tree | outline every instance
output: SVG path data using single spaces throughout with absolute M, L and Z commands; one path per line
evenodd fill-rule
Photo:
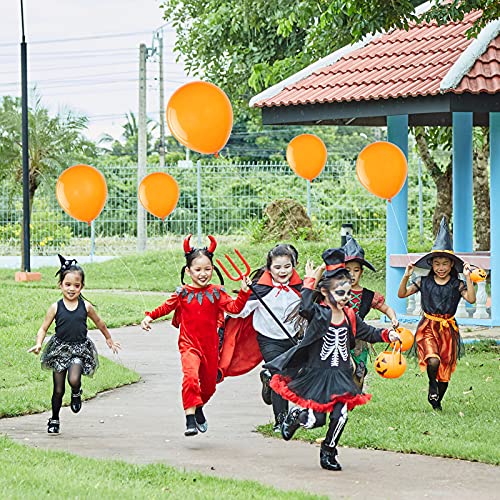
M 84 162 L 96 155 L 96 146 L 82 135 L 82 130 L 86 129 L 87 121 L 86 117 L 75 115 L 70 110 L 51 117 L 48 110 L 42 106 L 40 95 L 33 95 L 34 105 L 28 110 L 29 136 L 29 200 L 30 214 L 37 189 L 43 181 L 55 180 L 60 172 L 74 163 Z M 22 182 L 22 145 L 21 122 L 21 99 L 4 96 L 0 109 L 0 179 L 5 180 L 10 179 L 12 186 L 20 186 Z M 25 243 L 21 234 L 21 246 Z M 20 268 L 24 269 L 24 261 Z

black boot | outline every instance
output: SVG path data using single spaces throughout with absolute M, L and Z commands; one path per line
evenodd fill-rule
M 81 410 L 82 404 L 81 398 L 82 392 L 81 388 L 78 392 L 72 392 L 71 397 L 71 402 L 70 406 L 73 413 L 77 413 Z
M 320 454 L 320 464 L 323 469 L 335 471 L 341 471 L 342 469 L 341 465 L 337 460 L 337 451 L 336 447 L 331 447 L 324 444 L 324 441 L 321 445 Z
M 431 405 L 434 410 L 440 410 L 442 409 L 441 405 L 437 382 L 436 384 L 429 383 L 428 397 L 428 401 Z
M 268 369 L 260 371 L 260 377 L 262 384 L 262 390 L 261 395 L 263 400 L 265 404 L 270 405 L 272 404 L 272 391 L 269 384 L 272 376 Z
M 291 439 L 300 426 L 300 416 L 302 412 L 308 410 L 303 410 L 298 407 L 293 407 L 288 413 L 281 426 L 281 432 L 283 439 L 287 441 Z
M 60 427 L 60 423 L 59 419 L 57 419 L 49 418 L 47 426 L 47 432 L 50 434 L 58 434 L 59 432 Z
M 439 398 L 439 402 L 440 404 L 447 390 L 448 386 L 448 382 L 442 382 L 438 381 L 438 386 Z

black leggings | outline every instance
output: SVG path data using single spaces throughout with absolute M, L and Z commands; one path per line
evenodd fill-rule
M 79 363 L 72 363 L 67 370 L 65 370 L 58 372 L 53 370 L 53 392 L 51 401 L 52 403 L 52 419 L 58 420 L 63 398 L 65 391 L 65 387 L 66 373 L 67 375 L 68 382 L 71 387 L 73 393 L 78 393 L 81 387 L 82 365 Z
M 339 441 L 348 419 L 347 403 L 336 403 L 330 415 L 330 420 L 326 436 L 324 440 L 324 444 L 330 447 L 336 447 Z M 303 410 L 300 417 L 300 422 L 308 428 L 310 429 L 324 426 L 327 418 L 327 414 L 314 411 L 312 416 L 310 414 L 310 410 Z M 309 422 L 310 418 L 314 422 Z
M 273 339 L 258 333 L 257 335 L 257 339 L 262 356 L 266 363 L 276 358 L 276 357 L 289 350 L 294 344 L 290 339 Z M 284 399 L 274 391 L 272 391 L 271 396 L 273 411 L 275 418 L 288 411 L 288 401 Z

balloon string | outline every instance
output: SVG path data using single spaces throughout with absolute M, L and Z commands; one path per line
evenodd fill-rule
M 398 231 L 405 250 L 406 252 L 406 257 L 408 261 L 408 263 L 411 263 L 411 258 L 409 255 L 408 247 L 407 246 L 400 226 L 395 212 L 394 207 L 390 200 L 388 200 L 388 203 L 391 208 Z

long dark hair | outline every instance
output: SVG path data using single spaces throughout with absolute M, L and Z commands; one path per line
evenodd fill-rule
M 319 281 L 316 286 L 314 294 L 313 299 L 316 302 L 323 300 L 323 295 L 321 292 L 322 287 L 328 290 L 334 287 L 336 282 L 340 282 L 343 280 L 347 280 L 350 284 L 351 280 L 350 272 L 346 269 L 339 269 L 337 273 L 334 276 L 328 277 L 323 276 Z

